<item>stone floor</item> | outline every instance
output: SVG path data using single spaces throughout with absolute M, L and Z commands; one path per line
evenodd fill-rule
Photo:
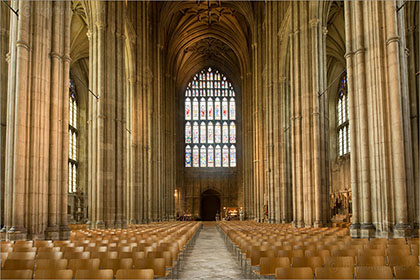
M 214 224 L 208 223 L 204 223 L 204 227 L 201 230 L 191 251 L 184 260 L 184 264 L 182 270 L 177 277 L 180 279 L 243 279 L 242 271 L 239 264 L 235 260 L 234 256 L 229 252 L 220 233 L 217 230 Z

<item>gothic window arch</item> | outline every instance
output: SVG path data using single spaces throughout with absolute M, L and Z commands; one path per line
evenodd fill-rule
M 68 176 L 69 174 L 68 189 L 69 193 L 74 193 L 77 189 L 77 171 L 78 163 L 77 152 L 78 130 L 77 119 L 78 121 L 78 107 L 77 92 L 75 88 L 74 81 L 70 79 L 69 86 L 69 158 L 68 162 L 69 166 Z
M 345 72 L 340 80 L 337 103 L 337 130 L 338 152 L 339 157 L 346 155 L 350 152 L 349 124 L 348 105 L 347 75 Z
M 204 69 L 195 75 L 189 83 L 185 92 L 185 105 L 184 109 L 185 123 L 185 167 L 199 167 L 203 168 L 222 167 L 236 167 L 236 145 L 237 141 L 236 118 L 236 107 L 235 92 L 232 85 L 223 74 L 216 70 L 209 67 Z

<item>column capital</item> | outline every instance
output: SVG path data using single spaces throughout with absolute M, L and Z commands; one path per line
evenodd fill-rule
M 86 33 L 86 34 L 88 38 L 88 40 L 91 40 L 93 34 L 92 29 L 89 28 L 87 32 Z
M 72 60 L 70 56 L 66 54 L 67 55 L 62 56 L 62 60 L 66 61 L 64 62 L 69 62 L 69 64 Z
M 400 40 L 400 37 L 398 36 L 393 36 L 389 38 L 386 40 L 386 46 L 387 46 L 392 43 L 396 42 L 397 44 Z
M 50 52 L 50 54 L 49 54 L 51 58 L 55 58 L 60 60 L 63 58 L 56 52 Z
M 312 28 L 314 28 L 318 26 L 320 22 L 320 19 L 316 18 L 314 18 L 310 20 L 309 23 Z
M 28 44 L 26 44 L 28 43 L 21 40 L 19 40 L 15 42 L 17 48 L 18 47 L 22 47 L 26 49 L 28 51 L 30 51 L 30 48 Z
M 97 20 L 96 25 L 98 29 L 99 30 L 103 30 L 105 27 L 105 22 L 99 21 L 98 22 Z

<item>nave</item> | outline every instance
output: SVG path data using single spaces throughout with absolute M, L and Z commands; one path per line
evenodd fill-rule
M 2 279 L 151 279 L 155 278 L 180 279 L 302 279 L 419 279 L 419 238 L 386 239 L 382 238 L 362 239 L 351 239 L 348 228 L 294 228 L 289 224 L 264 224 L 253 222 L 224 222 L 170 222 L 131 226 L 129 229 L 102 230 L 81 228 L 81 225 L 74 225 L 69 240 L 9 241 L 1 242 L 1 257 Z

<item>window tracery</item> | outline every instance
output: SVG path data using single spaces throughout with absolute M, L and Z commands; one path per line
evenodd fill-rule
M 195 75 L 187 87 L 185 94 L 185 105 L 184 109 L 185 121 L 185 167 L 236 167 L 236 110 L 235 93 L 231 84 L 224 75 L 217 70 L 210 68 L 206 68 Z

